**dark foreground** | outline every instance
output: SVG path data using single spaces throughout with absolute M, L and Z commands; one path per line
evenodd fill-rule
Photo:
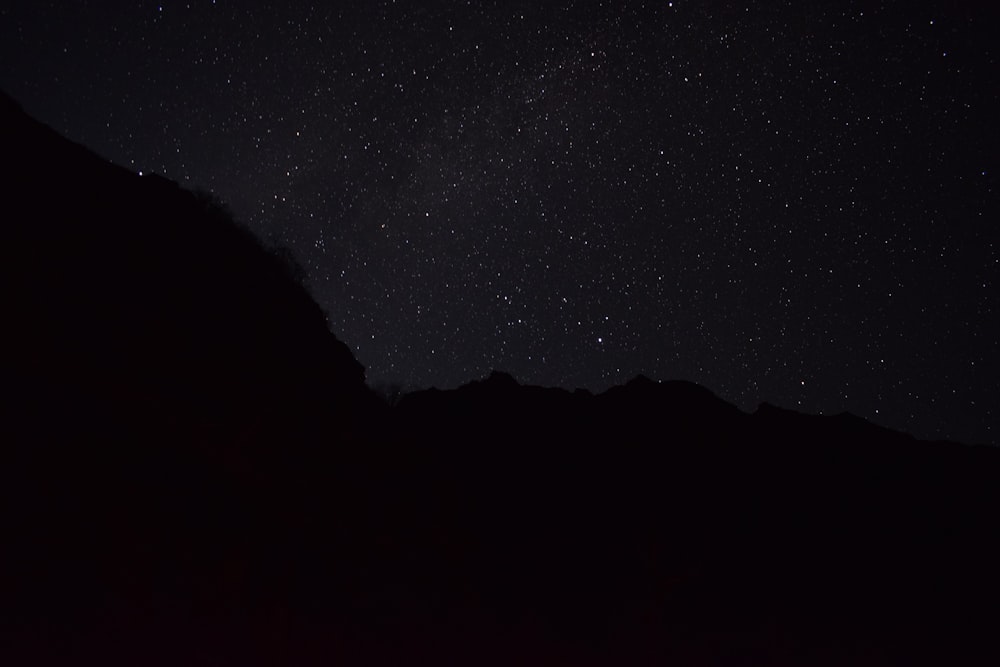
M 1000 620 L 1000 450 L 915 440 L 848 416 L 809 417 L 765 406 L 748 416 L 695 385 L 637 380 L 598 396 L 523 386 L 500 373 L 452 392 L 415 392 L 390 407 L 370 392 L 350 351 L 327 332 L 324 316 L 298 282 L 294 265 L 264 250 L 214 203 L 158 178 L 131 175 L 52 134 L 3 98 L 5 348 L 2 465 L 0 657 L 4 664 L 283 665 L 514 664 L 537 665 L 832 665 L 997 664 L 996 629 Z

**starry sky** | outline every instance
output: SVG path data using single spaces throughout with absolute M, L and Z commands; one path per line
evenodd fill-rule
M 956 3 L 884 2 L 449 2 L 265 3 L 248 1 L 52 2 L 14 0 L 0 7 L 0 85 L 35 117 L 118 164 L 213 193 L 266 242 L 289 248 L 302 266 L 335 334 L 351 346 L 373 384 L 453 387 L 501 368 L 526 383 L 601 390 L 637 375 L 695 381 L 749 411 L 762 401 L 814 413 L 849 412 L 920 436 L 998 442 L 1000 367 L 997 291 L 1000 256 L 998 50 L 990 17 Z

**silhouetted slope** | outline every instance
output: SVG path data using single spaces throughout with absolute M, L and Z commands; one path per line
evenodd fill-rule
M 2 230 L 4 439 L 3 500 L 10 517 L 5 526 L 6 631 L 60 627 L 59 614 L 86 619 L 121 597 L 134 606 L 177 593 L 183 600 L 217 596 L 229 561 L 241 562 L 247 549 L 275 550 L 314 488 L 331 480 L 309 482 L 319 463 L 355 446 L 373 403 L 361 367 L 346 346 L 329 333 L 324 315 L 282 259 L 266 250 L 215 203 L 156 176 L 141 177 L 107 162 L 33 121 L 6 96 L 0 98 L 3 200 Z
M 283 261 L 266 251 L 214 204 L 161 178 L 135 176 L 62 139 L 0 97 L 3 139 L 4 413 L 0 659 L 9 664 L 511 664 L 636 665 L 649 664 L 997 664 L 993 638 L 1000 596 L 1000 453 L 997 449 L 918 441 L 848 415 L 812 417 L 766 405 L 749 415 L 692 383 L 637 379 L 599 394 L 526 386 L 501 372 L 451 391 L 426 390 L 404 395 L 393 409 L 375 402 L 350 351 L 329 333 L 322 313 Z

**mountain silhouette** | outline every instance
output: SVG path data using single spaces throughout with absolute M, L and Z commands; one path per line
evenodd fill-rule
M 848 415 L 809 416 L 765 404 L 747 414 L 695 384 L 641 377 L 601 393 L 526 386 L 502 371 L 452 390 L 423 389 L 382 401 L 365 385 L 364 368 L 333 334 L 289 259 L 264 247 L 210 197 L 116 167 L 33 120 L 2 96 L 4 321 L 0 658 L 7 664 L 463 664 L 498 665 L 995 664 L 1000 584 L 1000 453 L 995 448 L 919 440 Z

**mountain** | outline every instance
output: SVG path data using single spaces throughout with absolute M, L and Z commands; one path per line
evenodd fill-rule
M 5 629 L 18 637 L 100 616 L 102 606 L 131 609 L 155 590 L 215 596 L 226 565 L 251 543 L 262 550 L 287 531 L 287 516 L 302 516 L 310 490 L 330 480 L 309 480 L 319 461 L 355 444 L 375 400 L 364 384 L 364 370 L 347 347 L 329 332 L 325 316 L 296 277 L 296 268 L 280 255 L 267 250 L 208 196 L 189 192 L 160 177 L 138 175 L 111 164 L 26 116 L 12 99 L 0 95 L 4 239 L 0 259 L 3 282 L 3 505 L 6 511 Z M 187 588 L 174 580 L 186 571 Z
M 748 415 L 698 385 L 641 378 L 599 394 L 522 385 L 501 371 L 456 389 L 416 391 L 384 404 L 365 385 L 363 368 L 335 337 L 289 261 L 263 247 L 216 202 L 156 176 L 134 175 L 63 139 L 0 96 L 2 128 L 4 326 L 0 561 L 0 658 L 7 664 L 513 664 L 855 664 L 996 664 L 995 627 L 1000 615 L 1000 450 L 948 442 L 923 442 L 848 415 L 808 416 L 767 405 Z

